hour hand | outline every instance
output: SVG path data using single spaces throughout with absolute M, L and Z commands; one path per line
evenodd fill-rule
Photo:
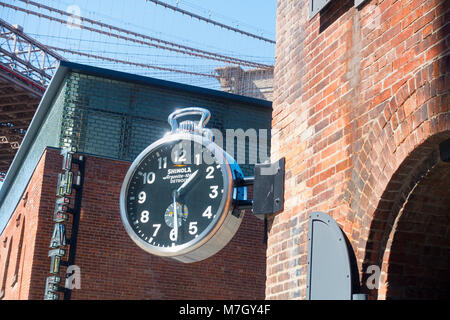
M 197 169 L 178 189 L 174 192 L 177 197 L 181 196 L 187 189 L 187 187 L 195 178 L 198 174 L 199 169 L 198 171 Z

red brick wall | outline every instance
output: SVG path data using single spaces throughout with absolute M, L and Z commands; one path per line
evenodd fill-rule
M 75 264 L 81 268 L 81 289 L 72 291 L 72 299 L 263 299 L 265 284 L 265 261 L 264 226 L 262 222 L 250 214 L 246 215 L 236 235 L 224 249 L 214 256 L 206 260 L 191 264 L 184 264 L 163 259 L 151 255 L 138 248 L 125 232 L 121 221 L 119 207 L 119 196 L 122 182 L 130 163 L 87 156 L 86 171 Z M 24 286 L 20 294 L 15 288 L 7 288 L 5 298 L 12 299 L 43 299 L 45 280 L 49 274 L 50 262 L 48 255 L 49 245 L 54 223 L 52 222 L 57 176 L 61 169 L 62 160 L 57 150 L 47 149 L 44 154 L 27 189 L 28 195 L 27 211 L 22 210 L 21 203 L 0 239 L 13 236 L 14 240 L 11 258 L 15 256 L 20 227 L 15 226 L 15 218 L 20 212 L 26 219 L 27 230 L 25 239 L 26 251 L 20 270 L 19 282 Z M 1 267 L 5 266 L 6 249 L 1 241 Z M 11 282 L 14 259 L 10 259 L 7 284 Z M 61 275 L 64 275 L 66 268 L 61 266 Z M 70 238 L 69 231 L 66 238 Z
M 48 171 L 51 167 L 52 161 L 47 159 L 48 154 L 44 153 L 38 164 L 23 196 L 5 229 L 0 236 L 0 284 L 5 283 L 0 290 L 4 289 L 4 299 L 41 299 L 44 295 L 36 293 L 36 285 L 44 290 L 43 284 L 35 281 L 45 282 L 45 275 L 43 280 L 37 275 L 41 273 L 46 275 L 50 267 L 47 256 L 48 250 L 44 247 L 48 247 L 50 238 L 40 236 L 49 233 L 53 210 L 50 204 L 54 199 L 56 187 L 48 183 Z M 8 260 L 8 250 L 11 245 L 11 253 Z M 17 281 L 13 280 L 17 274 Z M 54 170 L 57 166 L 53 163 Z
M 308 22 L 308 0 L 291 1 L 279 0 L 277 7 L 277 37 L 272 132 L 272 155 L 274 159 L 286 157 L 285 211 L 272 217 L 268 240 L 266 297 L 271 299 L 284 298 L 304 298 L 306 294 L 307 214 L 313 211 L 326 211 L 336 220 L 350 240 L 355 251 L 360 273 L 369 264 L 381 264 L 383 260 L 369 258 L 375 244 L 384 252 L 387 242 L 379 243 L 372 238 L 375 228 L 382 228 L 380 232 L 389 234 L 392 229 L 387 223 L 380 227 L 377 220 L 385 221 L 386 217 L 379 216 L 382 197 L 393 177 L 414 150 L 430 141 L 429 137 L 436 137 L 423 158 L 410 160 L 418 167 L 421 161 L 431 157 L 430 150 L 435 150 L 450 129 L 448 36 L 449 32 L 449 6 L 445 1 L 397 0 L 369 0 L 358 9 L 353 6 L 354 0 L 335 0 Z

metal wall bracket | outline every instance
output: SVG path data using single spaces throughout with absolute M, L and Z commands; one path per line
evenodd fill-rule
M 276 162 L 268 164 L 256 164 L 255 169 L 253 195 L 253 214 L 262 219 L 269 215 L 283 210 L 284 204 L 284 187 L 285 165 L 285 158 L 282 158 Z
M 253 185 L 253 199 L 236 201 L 235 203 L 237 210 L 251 209 L 254 215 L 263 220 L 269 215 L 283 210 L 284 206 L 284 186 L 285 164 L 285 158 L 282 158 L 276 162 L 265 164 L 255 164 L 254 177 L 246 177 L 238 182 L 237 187 Z

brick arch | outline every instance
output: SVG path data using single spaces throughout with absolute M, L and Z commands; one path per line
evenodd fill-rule
M 344 200 L 350 209 L 348 219 L 352 226 L 352 238 L 359 266 L 367 259 L 365 250 L 369 250 L 367 241 L 369 237 L 371 225 L 377 219 L 376 214 L 382 196 L 393 176 L 407 156 L 428 139 L 436 134 L 450 130 L 450 112 L 448 102 L 449 94 L 445 84 L 448 79 L 447 68 L 448 70 L 448 55 L 432 62 L 418 71 L 401 85 L 392 97 L 374 108 L 380 113 L 373 121 L 371 128 L 364 141 L 358 153 L 353 159 L 353 169 L 344 196 Z
M 397 272 L 389 264 L 391 249 L 394 242 L 394 237 L 398 237 L 397 231 L 405 227 L 405 222 L 403 218 L 405 210 L 409 212 L 414 203 L 411 199 L 424 196 L 424 192 L 433 180 L 430 177 L 432 172 L 436 177 L 436 172 L 445 172 L 450 169 L 449 164 L 443 164 L 439 155 L 439 144 L 443 141 L 450 138 L 450 131 L 445 131 L 436 134 L 430 137 L 425 141 L 414 149 L 403 161 L 391 178 L 380 197 L 371 221 L 368 235 L 365 244 L 364 257 L 362 267 L 363 272 L 371 265 L 376 265 L 380 267 L 382 272 L 381 283 L 387 282 L 387 275 Z M 368 291 L 372 298 L 380 297 L 385 298 L 387 287 L 382 285 L 379 291 Z M 363 277 L 362 281 L 364 290 L 364 285 L 369 275 L 363 273 Z M 399 241 L 397 241 L 395 247 L 398 248 Z M 411 223 L 411 221 L 407 221 L 406 224 Z M 418 192 L 419 187 L 422 193 Z
M 446 231 L 450 226 L 450 164 L 438 160 L 421 178 L 407 196 L 392 226 L 383 257 L 382 271 L 383 275 L 381 285 L 377 293 L 379 298 L 388 299 L 450 299 L 450 234 Z

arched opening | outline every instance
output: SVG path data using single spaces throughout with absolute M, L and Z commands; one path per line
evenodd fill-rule
M 369 266 L 374 265 L 381 267 L 381 274 L 379 284 L 375 289 L 369 288 L 366 282 L 370 278 L 370 274 L 363 274 L 363 285 L 372 299 L 450 299 L 450 162 L 445 161 L 442 155 L 443 142 L 450 138 L 450 131 L 445 131 L 431 137 L 409 154 L 391 178 L 380 199 L 372 221 L 366 247 L 363 270 L 368 270 Z
M 398 220 L 392 242 L 388 263 L 386 299 L 450 299 L 450 163 L 440 162 L 429 171 L 410 194 L 404 205 L 402 214 Z

